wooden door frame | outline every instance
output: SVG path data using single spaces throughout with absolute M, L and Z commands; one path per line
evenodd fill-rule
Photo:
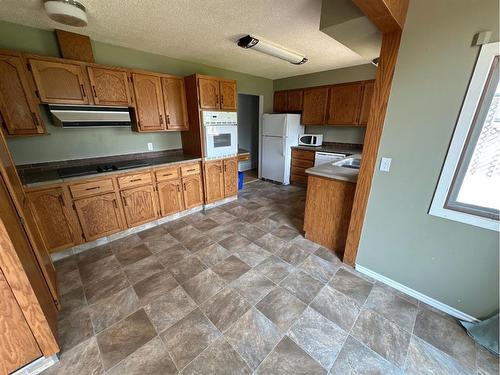
M 351 266 L 355 265 L 361 235 L 367 206 L 376 165 L 378 150 L 382 133 L 388 102 L 390 95 L 393 77 L 400 45 L 401 36 L 410 0 L 353 0 L 354 4 L 376 25 L 383 34 L 380 58 L 376 75 L 373 98 L 371 103 L 363 150 L 363 156 L 358 178 L 347 238 L 343 261 Z

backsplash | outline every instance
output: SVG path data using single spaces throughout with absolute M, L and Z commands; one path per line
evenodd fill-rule
M 360 144 L 364 144 L 365 128 L 363 127 L 344 127 L 322 126 L 307 126 L 305 130 L 306 133 L 317 134 L 323 134 L 323 141 L 326 142 L 345 143 Z

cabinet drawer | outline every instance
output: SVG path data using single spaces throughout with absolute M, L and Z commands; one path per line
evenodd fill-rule
M 120 188 L 126 188 L 138 186 L 152 183 L 152 177 L 150 172 L 144 172 L 146 173 L 142 173 L 134 174 L 118 177 L 118 184 Z
M 199 174 L 201 173 L 200 164 L 199 163 L 195 164 L 185 165 L 181 166 L 181 173 L 182 177 Z
M 307 184 L 307 181 L 308 177 L 306 176 L 296 174 L 292 173 L 291 178 L 291 182 L 295 184 L 299 184 L 303 185 Z
M 292 158 L 304 159 L 305 160 L 310 160 L 314 161 L 315 156 L 315 152 L 313 151 L 304 150 L 298 149 L 293 149 L 292 152 Z
M 80 183 L 73 184 L 69 186 L 72 197 L 76 199 L 89 196 L 96 194 L 111 192 L 114 190 L 112 179 L 102 179 L 104 180 L 99 180 Z
M 156 179 L 158 182 L 171 180 L 180 178 L 179 177 L 179 168 L 177 167 L 173 167 L 169 168 L 165 168 L 159 169 L 155 171 Z
M 303 176 L 307 176 L 307 173 L 305 171 L 306 168 L 298 167 L 292 167 L 292 174 L 302 175 Z
M 292 166 L 297 167 L 306 168 L 306 169 L 314 166 L 314 161 L 312 160 L 294 159 L 292 159 Z

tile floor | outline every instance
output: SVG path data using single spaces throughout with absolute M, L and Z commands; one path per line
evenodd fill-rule
M 62 351 L 59 363 L 43 374 L 182 374 L 497 374 L 499 360 L 474 344 L 454 319 L 420 303 L 414 299 L 366 277 L 343 265 L 333 253 L 303 238 L 301 234 L 305 193 L 301 188 L 280 186 L 258 181 L 245 186 L 237 201 L 160 226 L 57 262 L 63 307 L 59 323 Z

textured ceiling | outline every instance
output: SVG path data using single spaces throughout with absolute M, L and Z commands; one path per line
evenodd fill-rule
M 50 20 L 43 10 L 42 0 L 0 0 L 0 20 L 46 29 L 59 28 L 88 35 L 94 40 L 242 72 L 273 79 L 362 64 L 368 61 L 319 30 L 321 0 L 135 0 L 79 0 L 87 9 L 89 25 L 83 28 L 66 27 Z M 240 49 L 235 43 L 238 38 L 249 33 L 308 56 L 309 62 L 299 66 L 253 51 Z

